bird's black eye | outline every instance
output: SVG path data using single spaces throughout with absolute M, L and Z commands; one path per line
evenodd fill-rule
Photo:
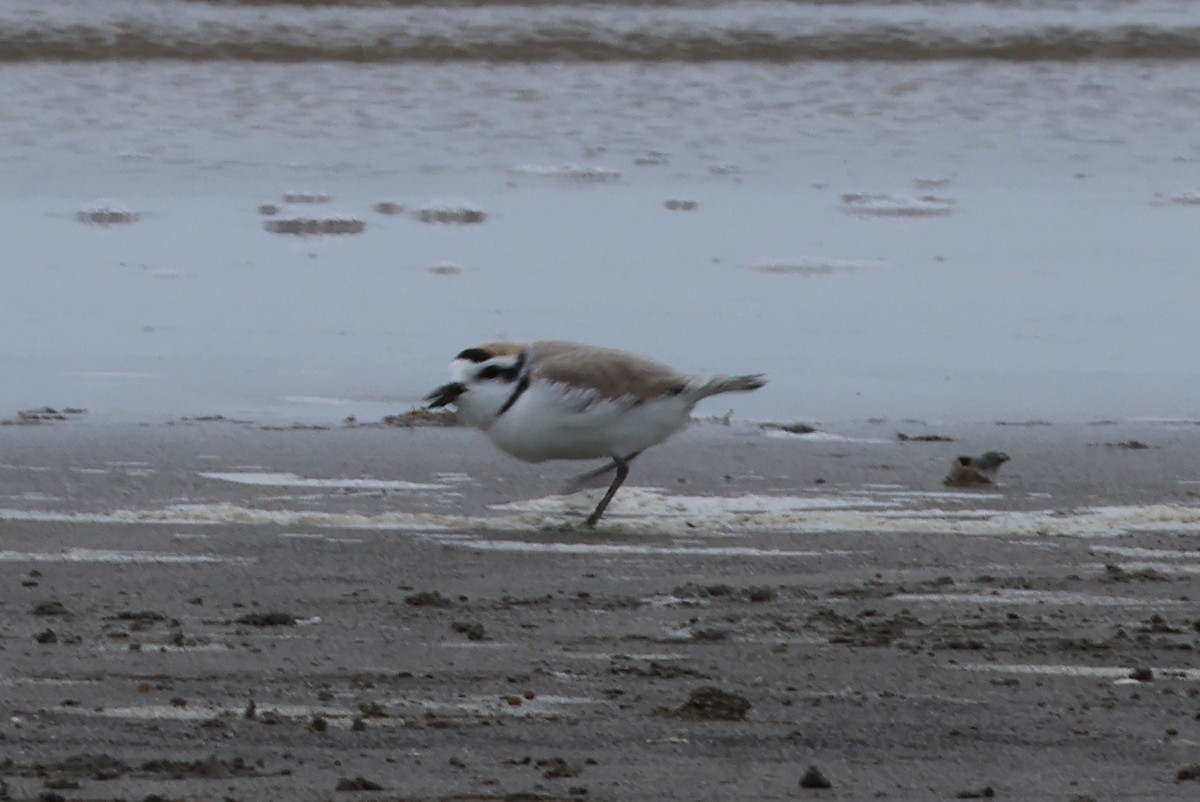
M 496 365 L 489 365 L 477 374 L 484 379 L 492 379 L 497 377 L 501 372 L 501 368 Z

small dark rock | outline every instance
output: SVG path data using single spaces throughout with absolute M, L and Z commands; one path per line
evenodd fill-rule
M 1148 667 L 1137 667 L 1130 671 L 1129 677 L 1140 682 L 1151 682 L 1154 678 L 1154 672 Z
M 977 790 L 965 790 L 956 794 L 956 799 L 990 799 L 995 797 L 995 791 L 990 785 Z
M 37 633 L 33 636 L 36 642 L 43 644 L 54 644 L 58 642 L 58 637 L 54 631 L 50 629 L 46 629 Z
M 745 719 L 752 706 L 751 702 L 739 694 L 728 692 L 714 686 L 702 686 L 692 691 L 687 702 L 678 709 L 667 713 L 678 717 L 702 720 L 719 720 L 732 721 Z
M 1194 763 L 1182 767 L 1176 774 L 1175 778 L 1177 782 L 1193 780 L 1200 780 L 1200 763 Z
M 555 757 L 536 761 L 536 766 L 545 770 L 542 776 L 547 779 L 554 779 L 569 778 L 577 776 L 581 771 L 573 767 L 564 759 L 559 757 Z
M 123 611 L 113 616 L 113 620 L 125 621 L 148 622 L 162 621 L 166 620 L 166 615 L 154 611 L 144 610 L 138 611 Z
M 36 605 L 32 608 L 31 613 L 37 616 L 66 616 L 70 615 L 69 610 L 59 601 L 54 600 L 43 602 Z
M 376 783 L 363 777 L 359 776 L 354 778 L 344 778 L 339 780 L 335 788 L 336 791 L 366 791 L 383 790 L 383 786 Z
M 460 633 L 465 634 L 469 640 L 476 641 L 482 641 L 485 636 L 484 626 L 480 623 L 475 621 L 456 621 L 451 624 L 453 631 Z
M 405 603 L 411 606 L 418 607 L 425 607 L 448 608 L 453 606 L 453 602 L 441 594 L 437 591 L 421 591 L 405 597 Z
M 385 718 L 387 714 L 383 706 L 378 703 L 379 702 L 367 702 L 359 703 L 358 708 L 363 717 L 370 718 Z
M 776 597 L 776 591 L 769 587 L 761 586 L 749 587 L 744 590 L 745 596 L 749 602 L 758 603 L 773 601 Z
M 801 777 L 799 783 L 800 787 L 808 789 L 828 789 L 832 787 L 832 783 L 816 766 L 809 766 Z

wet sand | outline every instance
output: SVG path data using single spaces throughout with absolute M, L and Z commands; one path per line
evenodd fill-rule
M 273 431 L 252 423 L 184 422 L 98 427 L 83 420 L 0 427 L 1 778 L 13 798 L 124 799 L 583 799 L 1194 799 L 1200 736 L 1199 607 L 1200 427 L 1190 422 L 968 425 L 881 421 L 803 436 L 773 435 L 749 425 L 699 425 L 643 457 L 599 530 L 572 528 L 589 501 L 545 501 L 579 465 L 526 466 L 495 453 L 477 433 L 456 429 L 367 427 Z M 940 481 L 954 456 L 990 448 L 1012 454 L 996 488 L 948 493 Z M 791 519 L 733 511 L 785 498 Z M 800 787 L 810 765 L 833 785 L 828 789 Z M 855 505 L 870 529 L 832 528 L 852 520 L 843 505 Z M 900 441 L 895 433 L 951 437 L 951 442 Z M 491 506 L 531 498 L 518 512 Z M 719 499 L 708 512 L 687 498 Z

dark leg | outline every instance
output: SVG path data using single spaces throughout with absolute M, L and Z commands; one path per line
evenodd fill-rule
M 595 469 L 593 469 L 569 479 L 564 488 L 564 494 L 572 493 L 580 489 L 593 480 L 617 468 L 618 466 L 618 461 L 615 457 L 613 460 Z M 634 458 L 638 456 L 641 452 L 636 452 L 624 458 L 624 463 L 631 463 Z
M 594 510 L 584 523 L 589 527 L 593 527 L 599 521 L 608 505 L 629 474 L 629 463 L 641 452 L 637 452 L 624 459 L 614 457 L 612 463 L 601 470 L 590 472 L 594 475 L 600 475 L 607 470 L 615 469 L 616 475 L 609 488 Z
M 617 465 L 615 460 L 607 463 L 599 467 L 576 476 L 568 480 L 563 492 L 568 494 L 577 491 L 594 479 L 616 469 Z

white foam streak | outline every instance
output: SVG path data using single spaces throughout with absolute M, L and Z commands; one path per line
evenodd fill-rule
M 241 558 L 231 558 L 208 554 L 186 554 L 125 550 L 108 550 L 77 548 L 71 548 L 56 552 L 27 552 L 6 550 L 0 552 L 0 562 L 101 563 L 126 564 L 174 564 L 246 562 Z
M 322 479 L 301 477 L 293 473 L 249 472 L 202 472 L 197 475 L 203 478 L 239 484 L 267 487 L 317 488 L 326 489 L 349 490 L 393 490 L 412 491 L 445 489 L 445 484 L 419 483 L 397 480 L 383 480 L 359 478 L 351 479 Z
M 676 545 L 594 543 L 574 542 L 536 542 L 521 540 L 499 540 L 446 536 L 434 536 L 427 538 L 433 542 L 481 551 L 569 554 L 622 555 L 673 555 L 757 557 L 821 557 L 833 555 L 848 555 L 856 552 L 840 550 L 817 551 L 813 550 L 795 550 L 743 547 L 719 547 Z
M 1128 678 L 1132 670 L 1131 666 L 1089 666 L 1058 664 L 967 664 L 952 666 L 960 670 L 1039 675 L 1055 675 L 1073 677 L 1120 679 Z M 1156 667 L 1151 669 L 1154 675 L 1159 678 L 1180 679 L 1193 681 L 1200 680 L 1200 669 Z
M 600 533 L 686 536 L 694 538 L 741 532 L 820 533 L 825 532 L 894 533 L 1039 537 L 1111 537 L 1133 531 L 1153 531 L 1186 534 L 1200 533 L 1200 507 L 1166 504 L 1082 509 L 1070 512 L 1051 510 L 1015 511 L 906 509 L 896 496 L 881 501 L 856 494 L 841 496 L 749 496 L 727 497 L 674 496 L 643 488 L 623 488 L 600 527 Z M 332 528 L 412 531 L 481 530 L 530 532 L 577 524 L 595 503 L 598 491 L 509 503 L 495 507 L 497 514 L 474 516 L 439 513 L 388 512 L 375 515 L 307 510 L 270 510 L 224 503 L 178 504 L 155 509 L 131 509 L 106 512 L 64 512 L 48 510 L 0 509 L 0 520 L 134 525 L 139 524 L 277 526 L 288 529 Z
M 923 593 L 897 594 L 893 599 L 911 602 L 928 602 L 954 604 L 1037 605 L 1047 604 L 1098 607 L 1111 607 L 1178 604 L 1178 602 L 1081 593 L 1033 590 L 1004 589 L 993 592 L 965 593 Z

